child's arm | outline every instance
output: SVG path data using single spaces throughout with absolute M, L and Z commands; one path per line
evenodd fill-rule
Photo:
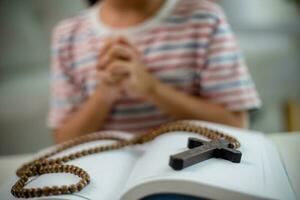
M 65 54 L 57 54 L 53 60 L 53 69 L 52 73 L 55 75 L 64 78 L 56 79 L 52 82 L 52 106 L 50 114 L 49 122 L 54 134 L 54 139 L 56 143 L 60 143 L 78 136 L 97 131 L 102 128 L 106 120 L 110 114 L 111 109 L 114 103 L 119 97 L 121 94 L 119 86 L 111 84 L 110 77 L 98 71 L 98 77 L 101 82 L 93 94 L 79 104 L 75 101 L 83 97 L 79 93 L 75 84 L 71 82 L 72 78 L 68 73 L 63 58 L 59 57 Z M 56 48 L 59 50 L 57 43 L 54 43 Z M 105 46 L 109 47 L 109 40 Z
M 198 97 L 194 97 L 181 92 L 170 86 L 155 80 L 155 85 L 151 93 L 148 94 L 149 99 L 150 99 L 157 105 L 161 108 L 173 116 L 178 118 L 189 119 L 196 119 L 209 121 L 219 123 L 225 124 L 238 127 L 246 128 L 248 125 L 248 117 L 246 111 L 236 112 L 232 112 L 228 110 L 224 107 L 220 105 Z
M 63 125 L 54 131 L 54 139 L 56 143 L 60 143 L 79 136 L 89 133 L 97 131 L 103 126 L 106 120 L 110 113 L 110 111 L 115 101 L 118 97 L 119 93 L 118 89 L 112 87 L 115 86 L 110 86 L 103 84 L 104 85 L 99 85 L 94 94 L 90 96 L 88 100 L 74 113 L 65 121 Z

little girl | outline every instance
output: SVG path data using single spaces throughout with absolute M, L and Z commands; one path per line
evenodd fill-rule
M 247 127 L 247 111 L 260 107 L 260 101 L 234 36 L 221 8 L 210 0 L 102 0 L 89 9 L 79 15 L 61 22 L 55 29 L 53 37 L 52 82 L 52 98 L 48 124 L 54 132 L 54 137 L 57 143 L 92 132 L 110 129 L 128 131 L 134 133 L 144 132 L 160 125 L 176 119 L 195 119 L 209 121 L 239 127 Z

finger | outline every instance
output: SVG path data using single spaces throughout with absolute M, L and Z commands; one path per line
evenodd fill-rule
M 99 72 L 98 76 L 101 83 L 107 84 L 110 85 L 117 85 L 121 83 L 124 79 L 124 77 L 122 76 L 114 76 L 108 73 L 105 73 Z
M 100 50 L 100 56 L 105 54 L 109 49 L 115 42 L 115 38 L 114 40 L 112 37 L 108 37 L 110 38 L 107 38 Z
M 98 66 L 97 64 L 97 69 L 101 69 L 105 68 L 105 66 L 109 59 L 107 56 L 107 53 L 110 48 L 111 48 L 114 43 L 114 39 L 112 38 L 108 38 L 104 45 L 103 46 L 100 50 L 99 57 Z
M 131 60 L 134 55 L 133 54 L 127 46 L 119 44 L 116 44 L 112 46 L 109 50 L 107 54 L 108 54 L 110 58 L 117 58 L 125 60 Z
M 115 41 L 113 42 L 112 42 L 105 47 L 105 50 L 103 50 L 103 54 L 101 56 L 99 60 L 100 69 L 103 68 L 105 68 L 105 65 L 109 65 L 107 64 L 113 59 L 118 58 L 128 60 L 135 56 L 128 46 L 123 45 L 125 44 L 116 43 Z
M 120 44 L 123 44 L 132 48 L 134 48 L 134 45 L 129 41 L 130 40 L 122 36 L 118 36 L 120 37 L 117 37 L 115 41 Z
M 97 66 L 97 69 L 100 70 L 105 70 L 107 65 L 110 64 L 108 63 L 112 61 L 111 60 L 110 56 L 106 53 L 107 54 L 102 55 L 99 59 Z
M 99 77 L 99 79 L 103 81 L 104 83 L 113 84 L 120 84 L 123 80 L 128 78 L 130 75 L 130 63 L 126 61 L 119 60 L 115 60 L 117 61 L 113 61 L 110 65 L 108 65 L 106 70 L 102 70 L 98 71 Z
M 116 41 L 117 42 L 121 44 L 125 45 L 131 49 L 138 55 L 140 54 L 140 52 L 134 44 L 128 39 L 122 36 L 121 36 L 117 38 Z
M 119 60 L 115 60 L 117 61 L 113 61 L 107 68 L 108 72 L 110 73 L 114 76 L 119 76 L 128 77 L 130 75 L 131 71 L 130 63 L 127 61 Z
M 129 79 L 124 79 L 123 83 L 122 81 L 122 86 L 126 95 L 131 96 L 133 98 L 142 98 L 142 96 L 137 93 L 135 88 L 134 86 Z
M 98 74 L 97 74 L 100 81 L 101 82 L 102 82 L 106 84 L 109 83 L 107 84 L 112 84 L 113 82 L 113 80 L 111 76 L 108 72 L 104 71 L 99 71 Z
M 105 70 L 110 63 L 114 61 L 113 60 L 117 59 L 122 60 L 132 60 L 132 59 L 134 56 L 132 52 L 130 51 L 129 51 L 128 47 L 123 46 L 118 44 L 119 45 L 114 45 L 107 51 L 105 55 L 102 56 L 99 60 L 97 69 L 100 70 Z

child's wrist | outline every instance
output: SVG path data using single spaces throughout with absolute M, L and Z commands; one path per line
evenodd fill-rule
M 148 99 L 152 99 L 155 98 L 157 91 L 160 86 L 161 82 L 160 84 L 160 81 L 154 78 L 153 78 L 151 83 L 147 89 L 147 92 L 146 90 L 145 94 Z
M 94 94 L 98 100 L 99 101 L 105 103 L 107 105 L 111 105 L 115 103 L 119 97 L 119 91 L 115 90 L 117 89 L 112 86 L 109 86 L 105 84 L 100 84 L 97 89 L 96 89 Z

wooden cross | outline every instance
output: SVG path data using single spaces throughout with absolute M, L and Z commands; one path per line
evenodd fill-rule
M 181 170 L 187 167 L 208 159 L 213 158 L 222 158 L 230 161 L 236 163 L 240 163 L 242 154 L 241 152 L 232 148 L 230 148 L 230 144 L 227 140 L 223 139 L 214 140 L 209 142 L 207 141 L 201 140 L 197 138 L 189 138 L 188 143 L 188 148 L 191 150 L 187 150 L 183 152 L 173 155 L 170 156 L 170 158 L 169 165 L 175 170 Z

